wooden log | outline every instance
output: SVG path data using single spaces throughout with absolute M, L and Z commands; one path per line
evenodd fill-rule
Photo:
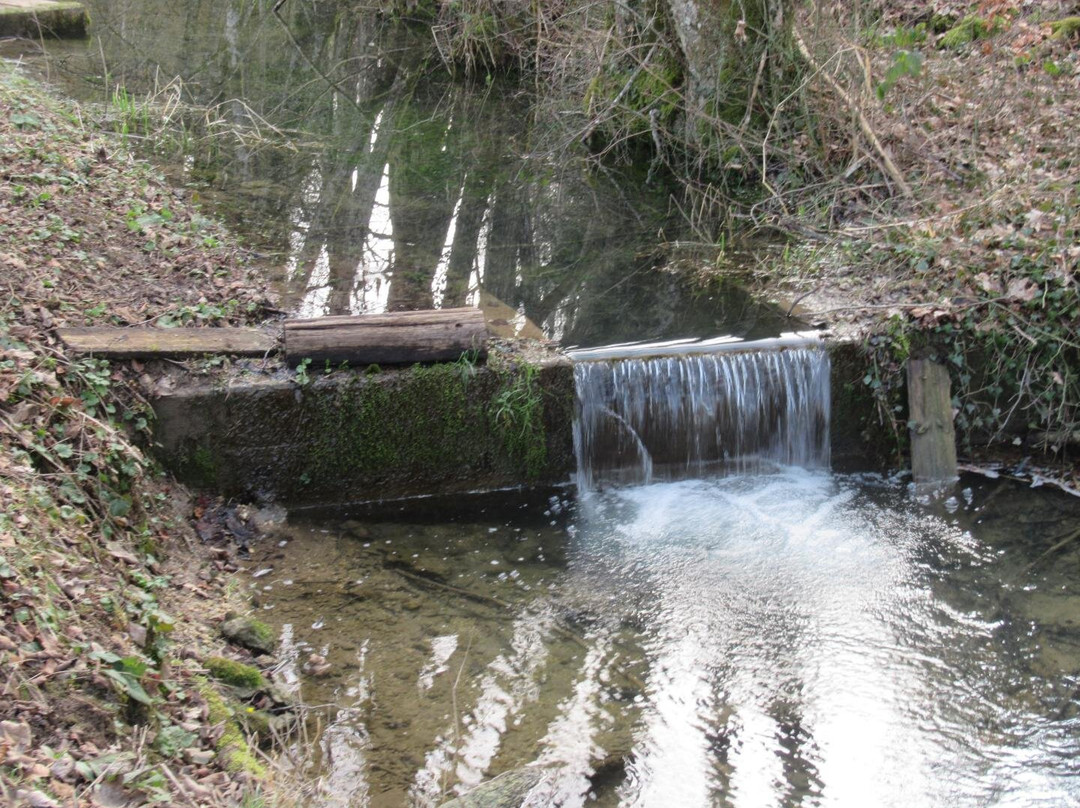
M 345 361 L 354 367 L 372 364 L 408 364 L 419 362 L 454 361 L 470 351 L 480 358 L 486 355 L 487 331 L 482 311 L 474 308 L 449 309 L 402 312 L 376 315 L 334 316 L 303 320 L 286 320 L 284 334 L 284 345 L 287 362 L 294 367 L 307 358 L 317 365 L 327 362 L 335 366 Z
M 169 328 L 75 327 L 57 329 L 58 336 L 71 352 L 118 359 L 139 358 L 188 358 L 211 354 L 228 354 L 240 356 L 262 356 L 277 351 L 278 341 L 275 334 L 255 328 Z
M 947 368 L 929 360 L 909 359 L 907 368 L 912 468 L 914 481 L 918 484 L 954 481 L 958 476 L 950 383 Z

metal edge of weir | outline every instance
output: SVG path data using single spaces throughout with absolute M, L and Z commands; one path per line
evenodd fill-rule
M 623 343 L 584 349 L 569 349 L 564 352 L 573 362 L 577 362 L 692 355 L 734 352 L 762 351 L 786 348 L 819 348 L 824 346 L 824 334 L 815 331 L 781 333 L 780 337 L 749 341 L 733 336 L 722 336 L 703 340 L 685 339 L 643 343 Z

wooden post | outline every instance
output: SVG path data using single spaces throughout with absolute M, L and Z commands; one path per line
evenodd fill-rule
M 943 365 L 924 359 L 909 359 L 907 367 L 912 469 L 914 481 L 918 483 L 936 483 L 952 481 L 958 477 L 950 383 L 947 369 Z
M 325 362 L 335 365 L 345 361 L 354 366 L 373 364 L 411 364 L 417 362 L 453 361 L 472 351 L 478 359 L 486 355 L 487 331 L 482 311 L 473 307 L 441 310 L 410 311 L 379 315 L 333 316 L 302 320 L 287 320 L 284 329 L 284 345 L 287 362 L 294 367 L 307 358 L 318 366 Z

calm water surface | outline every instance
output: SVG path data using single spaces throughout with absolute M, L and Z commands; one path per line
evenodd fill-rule
M 686 806 L 891 805 L 1069 805 L 1079 801 L 1080 570 L 1075 548 L 1041 555 L 1080 523 L 1076 501 L 992 481 L 966 480 L 946 505 L 919 505 L 900 483 L 788 469 L 774 475 L 658 484 L 534 502 L 486 499 L 461 508 L 420 500 L 349 515 L 292 520 L 251 568 L 274 570 L 252 582 L 265 618 L 281 631 L 289 676 L 309 704 L 326 705 L 312 773 L 325 805 L 432 805 L 500 772 L 539 762 L 546 773 L 530 805 Z M 299 669 L 313 651 L 327 658 L 332 669 L 319 677 Z
M 754 339 L 792 329 L 792 323 L 726 282 L 703 288 L 666 271 L 670 251 L 656 245 L 690 239 L 678 196 L 660 163 L 596 165 L 579 140 L 591 120 L 579 104 L 555 104 L 510 81 L 452 82 L 431 47 L 430 29 L 387 20 L 376 4 L 289 1 L 282 6 L 282 21 L 271 14 L 273 0 L 90 0 L 91 36 L 84 42 L 49 42 L 47 58 L 34 61 L 40 71 L 80 99 L 111 103 L 128 97 L 172 116 L 174 141 L 158 138 L 158 158 L 174 161 L 182 179 L 206 199 L 262 254 L 289 310 L 304 316 L 482 304 L 502 335 L 550 336 L 571 345 L 732 333 Z M 138 145 L 141 122 L 114 121 Z M 36 43 L 0 44 L 0 55 L 36 49 Z

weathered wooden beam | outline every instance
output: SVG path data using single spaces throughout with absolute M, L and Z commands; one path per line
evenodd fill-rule
M 347 362 L 354 366 L 372 364 L 408 364 L 419 362 L 452 361 L 471 351 L 479 358 L 486 354 L 487 329 L 482 311 L 474 308 L 417 311 L 375 315 L 335 316 L 304 320 L 287 320 L 284 329 L 284 346 L 287 362 L 294 367 L 307 358 L 317 364 Z
M 913 478 L 916 483 L 934 483 L 952 481 L 958 477 L 950 382 L 947 369 L 942 365 L 926 359 L 908 359 L 907 371 L 912 465 Z
M 75 353 L 120 359 L 135 358 L 187 358 L 209 354 L 228 354 L 240 356 L 262 356 L 277 351 L 279 341 L 274 333 L 254 328 L 154 328 L 74 327 L 57 329 L 58 335 L 68 349 Z

